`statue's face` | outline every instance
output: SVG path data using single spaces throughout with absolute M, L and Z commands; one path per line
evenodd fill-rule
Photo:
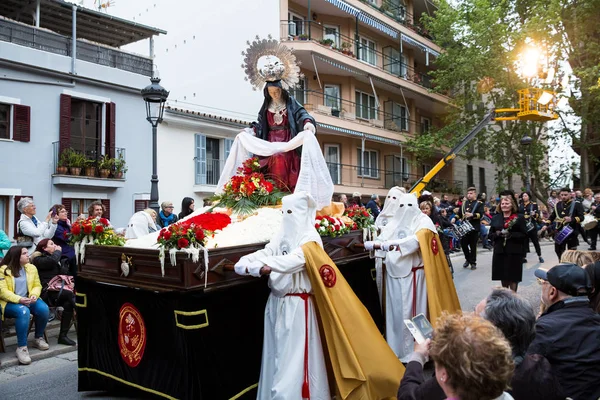
M 276 101 L 280 100 L 282 96 L 282 92 L 281 88 L 273 86 L 271 86 L 267 88 L 268 92 L 272 99 Z

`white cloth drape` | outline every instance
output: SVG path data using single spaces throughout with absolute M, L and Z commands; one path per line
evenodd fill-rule
M 306 191 L 316 200 L 318 210 L 329 205 L 331 201 L 334 189 L 332 180 L 320 147 L 316 138 L 311 131 L 303 131 L 287 142 L 269 142 L 253 136 L 251 130 L 247 128 L 236 136 L 218 183 L 215 193 L 219 194 L 223 192 L 223 188 L 230 178 L 236 174 L 238 167 L 242 166 L 243 162 L 253 155 L 267 156 L 290 151 L 303 145 L 299 178 L 294 192 Z

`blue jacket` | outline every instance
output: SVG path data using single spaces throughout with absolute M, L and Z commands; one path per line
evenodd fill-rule
M 58 245 L 62 248 L 62 255 L 70 259 L 75 257 L 75 252 L 73 246 L 69 245 L 69 240 L 71 231 L 70 227 L 66 221 L 59 220 L 57 224 L 57 228 L 55 234 L 52 238 L 53 242 Z
M 373 200 L 371 200 L 367 203 L 366 208 L 368 208 L 370 210 L 372 215 L 374 219 L 376 219 L 380 212 L 380 209 L 376 202 Z

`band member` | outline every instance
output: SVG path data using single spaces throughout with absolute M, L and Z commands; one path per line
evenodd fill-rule
M 474 230 L 467 233 L 461 240 L 461 246 L 466 260 L 462 267 L 468 268 L 470 264 L 472 270 L 476 270 L 476 255 L 477 244 L 480 233 L 480 228 L 481 216 L 484 210 L 483 204 L 479 201 L 477 199 L 476 187 L 469 187 L 467 190 L 467 199 L 458 210 L 457 218 L 461 220 L 470 222 L 474 229 Z
M 600 221 L 600 193 L 596 193 L 594 197 L 594 201 L 590 208 L 590 214 L 598 221 Z M 587 231 L 588 232 L 588 236 L 591 242 L 589 250 L 596 250 L 597 238 L 600 231 L 600 226 L 596 225 L 595 227 Z
M 583 208 L 581 204 L 571 197 L 570 189 L 568 188 L 561 189 L 559 194 L 560 202 L 556 204 L 550 216 L 550 222 L 556 222 L 556 228 L 558 232 L 555 237 L 555 241 L 560 238 L 562 229 L 567 226 L 569 226 L 574 230 L 561 244 L 555 243 L 555 251 L 560 261 L 562 253 L 567 249 L 576 249 L 579 244 L 578 238 L 579 226 L 580 223 L 583 219 Z
M 538 235 L 537 234 L 538 220 L 540 216 L 539 209 L 537 203 L 531 201 L 531 196 L 529 192 L 524 192 L 520 195 L 521 200 L 519 205 L 518 214 L 523 216 L 526 222 L 529 221 L 534 224 L 534 228 L 526 233 L 528 238 L 526 246 L 527 252 L 529 252 L 529 240 L 533 243 L 535 249 L 540 263 L 544 262 L 541 252 Z M 522 262 L 528 262 L 525 257 Z

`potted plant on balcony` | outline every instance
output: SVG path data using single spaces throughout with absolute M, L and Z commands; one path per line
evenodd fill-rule
M 95 177 L 96 175 L 97 169 L 96 164 L 96 160 L 92 159 L 86 159 L 85 162 L 85 175 L 88 177 Z
M 297 37 L 301 40 L 308 40 L 309 38 L 307 34 L 302 34 Z
M 111 156 L 105 154 L 99 161 L 98 164 L 99 174 L 101 178 L 108 178 L 114 165 L 114 159 L 110 157 Z
M 343 42 L 341 46 L 341 50 L 343 54 L 351 56 L 354 56 L 352 50 L 351 51 L 352 45 L 352 44 L 348 42 Z
M 82 154 L 76 151 L 71 148 L 67 148 L 69 149 L 64 150 L 65 156 L 67 160 L 71 175 L 78 176 L 81 174 L 81 170 L 85 165 L 86 161 L 86 157 Z
M 334 41 L 331 39 L 323 39 L 319 41 L 319 43 L 332 49 L 333 47 Z
M 68 152 L 64 151 L 60 153 L 59 159 L 57 164 L 56 173 L 62 175 L 66 175 L 68 172 L 68 163 L 69 165 Z
M 118 179 L 122 179 L 123 178 L 123 174 L 127 172 L 128 168 L 126 166 L 126 162 L 122 156 L 123 155 L 119 155 L 118 157 L 113 159 L 113 174 L 114 178 Z

